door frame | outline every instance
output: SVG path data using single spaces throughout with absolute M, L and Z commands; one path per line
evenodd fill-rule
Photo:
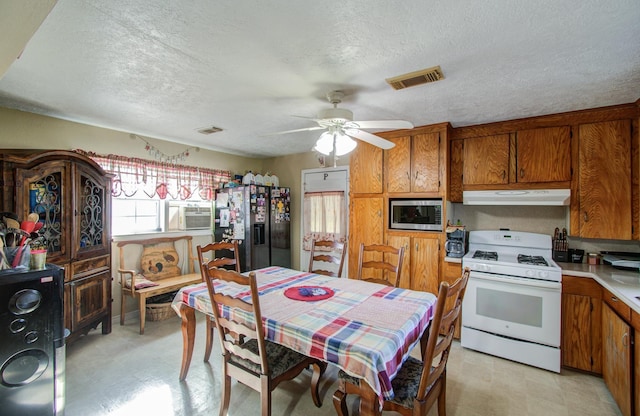
M 300 236 L 300 269 L 307 270 L 309 261 L 309 252 L 304 250 L 304 197 L 306 192 L 337 191 L 343 191 L 345 196 L 345 209 L 346 241 L 349 241 L 349 165 L 344 166 L 330 167 L 310 169 L 305 169 L 301 171 L 301 188 L 300 205 L 301 209 Z M 340 174 L 344 173 L 344 182 L 339 175 L 335 182 L 311 185 L 308 189 L 305 179 L 307 175 L 326 174 L 324 175 L 333 174 Z M 344 260 L 343 277 L 348 278 L 348 248 Z M 328 176 L 324 176 L 325 181 Z

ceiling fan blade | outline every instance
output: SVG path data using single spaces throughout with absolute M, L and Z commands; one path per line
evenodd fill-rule
M 408 121 L 404 120 L 370 120 L 368 121 L 353 121 L 352 123 L 356 124 L 360 129 L 387 129 L 385 128 L 394 129 L 410 129 L 414 127 L 412 123 Z
M 319 126 L 316 126 L 312 127 L 297 129 L 272 133 L 264 134 L 260 136 L 270 136 L 284 134 L 292 133 L 297 132 L 308 131 L 321 130 L 325 128 L 320 126 Z
M 344 132 L 349 136 L 351 136 L 373 145 L 381 148 L 386 150 L 394 147 L 395 143 L 392 142 L 370 133 L 361 130 L 355 129 L 348 129 Z

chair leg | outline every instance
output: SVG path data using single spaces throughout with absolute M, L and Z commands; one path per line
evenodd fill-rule
M 140 324 L 140 334 L 143 335 L 144 333 L 146 315 L 145 310 L 146 304 L 146 300 L 147 299 L 140 295 L 139 300 Z
M 441 375 L 439 380 L 440 386 L 440 391 L 438 397 L 438 416 L 446 416 L 446 367 Z
M 215 327 L 213 320 L 208 316 L 206 316 L 206 341 L 204 357 L 204 361 L 208 363 L 212 350 L 213 342 Z
M 344 385 L 344 381 L 340 381 L 338 390 L 335 391 L 333 395 L 333 401 L 334 407 L 338 416 L 349 416 L 346 400 L 346 394 L 344 390 L 345 386 Z
M 230 401 L 231 385 L 231 380 L 230 376 L 226 372 L 226 368 L 223 373 L 225 373 L 223 378 L 222 389 L 221 399 L 220 416 L 227 416 Z M 223 365 L 227 365 L 225 362 Z
M 271 393 L 269 377 L 264 374 L 261 378 L 261 393 L 260 391 L 261 399 L 261 416 L 271 416 Z
M 121 305 L 120 324 L 121 326 L 124 325 L 125 319 L 125 297 L 124 288 L 121 293 Z
M 322 401 L 319 394 L 319 382 L 327 367 L 327 363 L 319 361 L 312 364 L 313 370 L 312 378 L 311 383 L 311 393 L 313 401 L 316 407 L 322 407 Z

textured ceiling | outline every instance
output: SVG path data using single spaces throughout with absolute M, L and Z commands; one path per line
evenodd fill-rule
M 264 137 L 271 132 L 315 126 L 315 122 L 292 116 L 314 117 L 319 110 L 331 107 L 324 95 L 337 88 L 348 93 L 340 107 L 351 109 L 356 120 L 407 119 L 416 126 L 449 121 L 454 127 L 632 102 L 640 99 L 640 5 L 637 0 L 529 0 L 525 1 L 427 0 L 283 1 L 139 0 L 60 0 L 0 81 L 0 106 L 7 107 L 224 152 L 257 157 L 309 152 L 319 131 Z M 395 92 L 384 79 L 440 64 L 445 80 Z M 195 130 L 214 125 L 225 131 L 206 136 Z

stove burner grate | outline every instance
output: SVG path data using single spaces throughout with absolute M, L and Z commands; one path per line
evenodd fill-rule
M 548 266 L 548 264 L 546 260 L 541 256 L 532 256 L 528 255 L 518 254 L 517 261 L 518 259 L 518 263 L 531 265 L 544 266 Z
M 476 250 L 471 258 L 478 259 L 497 261 L 498 260 L 498 256 L 497 252 L 493 251 L 490 251 Z

